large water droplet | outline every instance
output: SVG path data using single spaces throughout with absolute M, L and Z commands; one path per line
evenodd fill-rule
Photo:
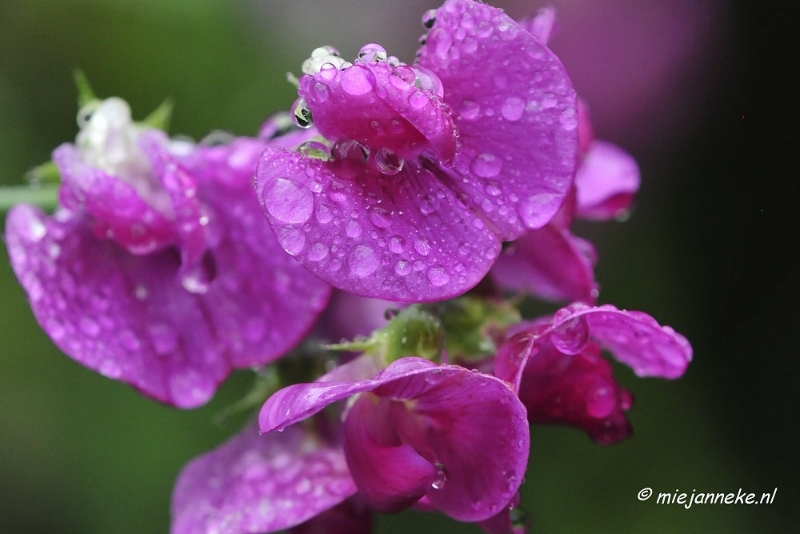
M 202 261 L 182 271 L 180 279 L 182 285 L 185 290 L 191 293 L 198 294 L 203 294 L 207 292 L 216 275 L 216 267 L 214 263 L 213 256 L 207 251 Z
M 395 271 L 399 276 L 405 276 L 411 273 L 412 269 L 411 263 L 406 260 L 399 260 L 395 265 Z
M 435 466 L 436 471 L 434 479 L 431 485 L 432 489 L 438 490 L 443 489 L 448 479 L 447 473 L 444 465 L 440 463 L 436 463 Z
M 556 326 L 551 335 L 551 340 L 554 346 L 561 352 L 565 354 L 572 355 L 578 354 L 585 348 L 589 341 L 590 333 L 588 324 L 584 316 L 578 316 L 570 319 Z
M 601 383 L 589 392 L 586 398 L 586 406 L 587 412 L 591 417 L 599 419 L 604 418 L 611 414 L 616 405 L 616 399 L 612 388 L 603 383 Z
M 300 224 L 306 222 L 310 217 L 314 207 L 313 195 L 309 190 L 295 186 L 290 180 L 283 178 L 278 178 L 263 194 L 264 205 L 270 215 L 279 221 L 291 224 Z
M 360 65 L 356 65 L 341 72 L 341 88 L 347 93 L 354 96 L 362 95 L 372 91 L 374 84 L 374 74 L 365 67 Z
M 387 54 L 385 49 L 380 45 L 373 43 L 362 46 L 355 61 L 364 63 L 381 62 L 387 62 Z
M 308 107 L 305 98 L 299 97 L 293 104 L 290 110 L 290 112 L 294 124 L 300 128 L 306 129 L 311 127 L 313 123 L 311 111 Z
M 298 150 L 307 157 L 324 161 L 328 161 L 331 157 L 328 146 L 318 141 L 308 141 L 302 144 L 301 144 Z M 321 189 L 317 183 L 318 193 Z
M 442 286 L 446 284 L 450 281 L 450 277 L 446 270 L 439 266 L 433 266 L 428 269 L 427 274 L 429 280 L 433 285 L 438 287 Z
M 525 110 L 525 102 L 523 99 L 516 97 L 509 97 L 501 107 L 501 114 L 506 120 L 514 122 L 521 118 Z
M 416 252 L 422 256 L 426 256 L 430 253 L 431 247 L 429 242 L 425 239 L 416 239 L 413 245 Z
M 335 160 L 343 161 L 344 160 L 348 160 L 362 162 L 366 162 L 369 155 L 369 149 L 363 145 L 354 140 L 342 139 L 335 143 L 331 149 L 331 154 Z
M 400 172 L 404 165 L 404 161 L 405 160 L 389 149 L 385 148 L 380 148 L 375 154 L 375 163 L 378 169 L 382 174 L 389 175 L 394 175 Z
M 346 233 L 348 237 L 352 238 L 356 238 L 360 236 L 362 232 L 361 226 L 355 221 L 351 219 L 346 225 Z
M 443 97 L 443 86 L 441 81 L 436 74 L 426 68 L 418 66 L 414 66 L 409 68 L 411 68 L 415 75 L 415 79 L 414 83 L 417 88 L 429 91 L 440 98 Z
M 316 212 L 316 218 L 320 223 L 325 224 L 329 223 L 333 217 L 333 213 L 330 208 L 324 205 L 318 205 Z
M 377 255 L 373 249 L 364 245 L 358 245 L 353 251 L 349 257 L 348 262 L 351 272 L 357 276 L 362 278 L 370 275 L 377 270 L 379 263 Z
M 279 242 L 287 253 L 293 256 L 297 256 L 305 248 L 305 235 L 301 230 L 293 228 L 279 228 L 276 233 Z
M 497 176 L 500 172 L 502 168 L 502 160 L 496 156 L 486 153 L 480 154 L 473 159 L 470 166 L 470 170 L 476 175 L 483 178 L 489 178 Z
M 323 243 L 317 242 L 311 246 L 307 255 L 308 260 L 316 262 L 320 261 L 327 257 L 329 251 L 329 247 Z
M 384 209 L 379 207 L 375 207 L 370 210 L 370 219 L 372 223 L 376 226 L 380 228 L 385 228 L 389 227 L 391 223 L 391 219 L 389 216 L 388 211 Z
M 405 239 L 400 236 L 393 236 L 389 242 L 389 247 L 390 251 L 397 254 L 402 253 L 405 247 Z

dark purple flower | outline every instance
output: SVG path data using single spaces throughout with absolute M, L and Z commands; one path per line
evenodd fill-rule
M 523 405 L 506 383 L 493 377 L 454 366 L 441 366 L 420 358 L 401 358 L 367 380 L 349 374 L 346 368 L 358 362 L 351 362 L 313 383 L 290 386 L 279 391 L 266 402 L 259 415 L 260 429 L 265 432 L 282 429 L 314 414 L 333 402 L 350 398 L 344 424 L 344 449 L 350 471 L 360 494 L 371 508 L 385 512 L 397 511 L 415 503 L 423 497 L 435 508 L 460 521 L 478 521 L 487 519 L 505 508 L 518 489 L 525 471 L 529 449 L 529 433 Z
M 536 38 L 500 10 L 472 0 L 447 0 L 440 9 L 427 13 L 423 23 L 430 29 L 415 65 L 405 65 L 374 44 L 363 47 L 355 65 L 346 64 L 332 49 L 317 49 L 305 65 L 294 110 L 301 123 L 312 123 L 332 145 L 330 160 L 274 148 L 266 149 L 258 165 L 257 187 L 269 221 L 285 249 L 312 272 L 337 287 L 364 296 L 400 301 L 432 301 L 464 293 L 484 276 L 499 253 L 501 242 L 519 237 L 529 229 L 542 227 L 556 214 L 570 188 L 576 160 L 578 118 L 574 91 L 559 60 Z
M 126 102 L 110 98 L 91 108 L 75 144 L 62 144 L 52 156 L 61 173 L 60 207 L 51 218 L 29 204 L 15 207 L 7 218 L 6 237 L 13 269 L 27 293 L 38 322 L 58 346 L 74 360 L 109 377 L 124 381 L 159 401 L 187 408 L 205 403 L 231 369 L 265 364 L 281 356 L 305 335 L 328 298 L 329 288 L 286 255 L 262 219 L 251 181 L 257 158 L 268 142 L 241 138 L 224 147 L 206 147 L 171 141 L 161 132 L 132 123 Z
M 180 473 L 172 497 L 172 534 L 255 534 L 279 531 L 300 525 L 310 519 L 314 525 L 334 524 L 355 526 L 369 523 L 369 514 L 346 514 L 347 509 L 334 508 L 356 492 L 355 485 L 349 474 L 341 446 L 327 443 L 324 438 L 303 425 L 292 426 L 283 432 L 260 435 L 255 424 L 249 426 L 218 448 L 191 461 Z M 308 524 L 294 532 L 316 532 Z
M 559 310 L 552 318 L 520 326 L 499 350 L 495 360 L 495 375 L 514 384 L 527 409 L 529 420 L 535 423 L 564 423 L 576 426 L 586 431 L 590 438 L 600 443 L 616 442 L 630 434 L 630 426 L 624 414 L 632 405 L 632 396 L 616 384 L 609 364 L 600 357 L 600 348 L 610 351 L 617 360 L 630 366 L 638 376 L 654 376 L 664 378 L 676 378 L 682 375 L 691 359 L 692 350 L 687 340 L 669 327 L 662 327 L 650 316 L 641 312 L 621 311 L 610 305 L 592 307 L 578 303 Z

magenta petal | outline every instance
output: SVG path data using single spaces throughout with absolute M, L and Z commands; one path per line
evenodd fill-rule
M 406 411 L 395 411 L 394 416 L 402 442 L 408 444 L 437 467 L 437 481 L 427 488 L 426 497 L 438 509 L 460 521 L 479 521 L 494 515 L 507 505 L 521 483 L 526 468 L 529 449 L 529 431 L 524 407 L 507 384 L 493 377 L 454 366 L 442 366 L 398 378 L 374 390 L 372 394 L 388 399 L 411 402 Z M 353 476 L 362 488 L 355 471 Z
M 378 373 L 371 379 L 356 381 L 329 381 L 329 375 L 342 376 L 342 372 L 336 369 L 312 383 L 291 385 L 280 390 L 271 396 L 262 407 L 259 416 L 259 424 L 262 432 L 269 432 L 275 429 L 279 430 L 304 419 L 320 411 L 330 404 L 361 392 L 370 391 L 391 380 L 437 367 L 433 362 L 419 358 L 402 358 Z
M 549 41 L 558 31 L 558 24 L 556 18 L 555 7 L 549 6 L 540 9 L 534 17 L 520 21 L 520 25 L 547 45 Z
M 338 288 L 363 296 L 406 302 L 440 300 L 460 294 L 476 284 L 485 274 L 499 253 L 500 244 L 496 236 L 456 198 L 451 190 L 441 182 L 441 173 L 407 162 L 400 174 L 389 176 L 364 173 L 351 180 L 340 179 L 333 171 L 334 165 L 279 149 L 268 148 L 261 157 L 257 173 L 257 190 L 268 220 L 284 249 L 313 273 Z
M 63 211 L 48 219 L 36 208 L 21 204 L 10 212 L 7 220 L 6 235 L 12 266 L 27 293 L 36 319 L 60 349 L 76 361 L 109 377 L 129 383 L 153 398 L 182 407 L 193 407 L 206 402 L 229 370 L 229 363 L 218 353 L 217 344 L 193 296 L 185 291 L 175 280 L 179 259 L 173 250 L 142 256 L 131 256 L 111 241 L 95 239 L 82 216 Z
M 174 223 L 170 216 L 155 208 L 142 199 L 134 186 L 97 168 L 87 165 L 80 160 L 78 151 L 74 145 L 64 143 L 53 152 L 53 159 L 58 167 L 63 182 L 59 194 L 61 204 L 73 211 L 85 211 L 92 219 L 91 224 L 97 237 L 113 239 L 130 252 L 134 254 L 147 254 L 173 244 L 177 239 Z
M 638 166 L 633 158 L 623 150 L 615 145 L 601 141 L 593 141 L 576 174 L 575 185 L 577 192 L 577 215 L 584 218 L 595 219 L 607 219 L 620 215 L 629 207 L 639 187 L 640 175 Z
M 614 443 L 628 437 L 633 430 L 624 413 L 632 406 L 632 395 L 618 385 L 614 378 L 610 364 L 600 356 L 598 345 L 591 344 L 578 355 L 565 355 L 550 344 L 546 344 L 529 358 L 524 371 L 520 391 L 520 398 L 528 410 L 528 420 L 533 423 L 553 423 L 568 424 L 584 430 L 591 439 L 600 444 Z
M 372 395 L 366 394 L 358 399 L 349 409 L 344 427 L 345 450 L 348 466 L 361 494 L 371 508 L 381 512 L 392 513 L 408 507 L 420 499 L 436 478 L 436 468 L 410 446 L 399 442 L 386 444 L 384 436 L 387 432 L 396 437 L 391 421 L 382 410 L 378 410 L 379 405 L 391 410 L 390 402 L 379 399 Z
M 576 96 L 565 70 L 554 54 L 535 37 L 498 9 L 470 0 L 448 0 L 436 13 L 436 21 L 420 51 L 419 64 L 435 72 L 444 86 L 443 100 L 454 109 L 462 150 L 454 165 L 455 173 L 465 179 L 455 178 L 451 186 L 480 209 L 482 213 L 499 231 L 504 240 L 513 240 L 529 229 L 542 227 L 556 214 L 570 188 L 576 162 L 578 121 Z
M 313 116 L 314 123 L 321 134 L 330 140 L 355 140 L 372 149 L 385 148 L 405 159 L 414 158 L 430 147 L 441 161 L 450 164 L 456 156 L 457 134 L 449 108 L 431 91 L 418 89 L 415 85 L 415 68 L 404 65 L 394 67 L 385 62 L 355 64 L 342 71 L 335 68 L 323 69 L 313 75 L 306 75 L 300 78 L 299 94 L 306 102 Z
M 260 435 L 252 424 L 218 448 L 193 460 L 181 472 L 173 492 L 171 534 L 247 534 L 280 531 L 300 524 L 337 505 L 357 491 L 349 474 L 342 450 L 324 444 L 319 438 L 300 426 L 289 428 L 285 432 Z
M 594 278 L 593 268 L 596 262 L 596 254 L 593 246 L 587 241 L 574 236 L 566 229 L 561 229 L 551 224 L 541 229 L 529 231 L 501 254 L 491 271 L 499 286 L 505 289 L 528 292 L 538 297 L 550 300 L 581 301 L 593 304 L 597 298 L 598 286 Z

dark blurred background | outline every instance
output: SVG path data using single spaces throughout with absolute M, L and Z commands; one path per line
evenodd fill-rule
M 640 163 L 644 183 L 629 222 L 579 225 L 577 233 L 597 243 L 602 301 L 647 312 L 686 335 L 694 346 L 695 358 L 684 378 L 674 382 L 638 379 L 618 366 L 619 379 L 635 393 L 634 437 L 617 446 L 597 447 L 577 430 L 535 427 L 523 504 L 532 517 L 534 533 L 703 533 L 800 532 L 796 425 L 800 398 L 799 255 L 798 84 L 789 80 L 797 66 L 797 8 L 794 3 L 773 1 L 738 3 L 719 0 L 565 0 L 557 3 L 561 30 L 552 43 L 591 108 L 597 136 L 627 148 Z M 177 102 L 171 132 L 199 138 L 215 128 L 252 136 L 265 116 L 290 105 L 295 93 L 285 79 L 317 45 L 332 44 L 351 58 L 361 45 L 374 40 L 405 61 L 412 61 L 422 13 L 437 1 L 201 0 L 0 0 L 0 184 L 19 184 L 26 169 L 49 159 L 50 150 L 77 134 L 73 68 L 83 68 L 99 96 L 121 96 L 130 102 L 136 118 L 142 118 L 169 95 Z M 188 413 L 166 408 L 81 367 L 60 353 L 38 327 L 0 249 L 0 534 L 168 532 L 170 488 L 182 464 L 234 433 L 241 418 L 221 427 L 212 422 L 214 414 L 241 396 L 252 377 L 237 372 L 208 406 Z M 774 505 L 667 505 L 637 501 L 637 492 L 646 486 L 658 492 L 766 492 L 778 487 Z M 377 532 L 479 532 L 441 517 L 410 512 L 377 518 Z M 539 1 L 494 2 L 517 18 L 535 13 Z

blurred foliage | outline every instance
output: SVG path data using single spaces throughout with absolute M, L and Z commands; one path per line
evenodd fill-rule
M 744 184 L 741 167 L 727 155 L 743 144 L 738 130 L 728 122 L 746 103 L 734 94 L 722 100 L 711 117 L 722 122 L 688 137 L 680 155 L 638 154 L 645 180 L 636 212 L 628 224 L 581 225 L 577 232 L 598 242 L 603 300 L 625 308 L 645 310 L 689 337 L 695 348 L 695 360 L 685 378 L 676 382 L 640 380 L 617 365 L 618 376 L 638 399 L 631 414 L 636 436 L 617 446 L 597 447 L 576 430 L 534 427 L 530 466 L 523 489 L 523 506 L 531 513 L 535 533 L 790 532 L 795 513 L 797 466 L 789 464 L 791 445 L 781 433 L 796 409 L 797 394 L 786 385 L 797 381 L 797 363 L 780 363 L 797 353 L 779 325 L 783 317 L 777 295 L 798 295 L 789 281 L 791 262 L 767 270 L 763 266 L 770 251 L 758 246 L 760 226 L 732 226 Z M 269 112 L 288 108 L 294 94 L 283 74 L 299 66 L 284 64 L 278 55 L 280 35 L 256 38 L 264 11 L 251 9 L 253 2 L 122 0 L 0 0 L 0 184 L 18 184 L 27 170 L 49 159 L 52 148 L 75 137 L 76 98 L 72 70 L 82 68 L 100 97 L 118 95 L 129 101 L 138 120 L 170 96 L 175 102 L 171 132 L 199 138 L 216 128 L 252 135 Z M 224 428 L 213 424 L 214 414 L 243 396 L 252 383 L 251 373 L 236 372 L 208 406 L 188 413 L 165 407 L 79 366 L 61 354 L 39 329 L 5 258 L 0 271 L 0 534 L 168 532 L 170 488 L 182 465 L 234 432 L 245 416 L 233 417 Z M 656 491 L 770 492 L 777 485 L 776 504 L 768 506 L 664 506 L 635 499 L 640 488 L 651 487 Z M 480 532 L 437 515 L 409 512 L 379 518 L 377 532 Z M 751 280 L 781 285 L 781 291 L 747 289 Z M 724 253 L 732 251 L 740 263 L 729 263 Z M 751 245 L 762 256 L 749 259 Z

